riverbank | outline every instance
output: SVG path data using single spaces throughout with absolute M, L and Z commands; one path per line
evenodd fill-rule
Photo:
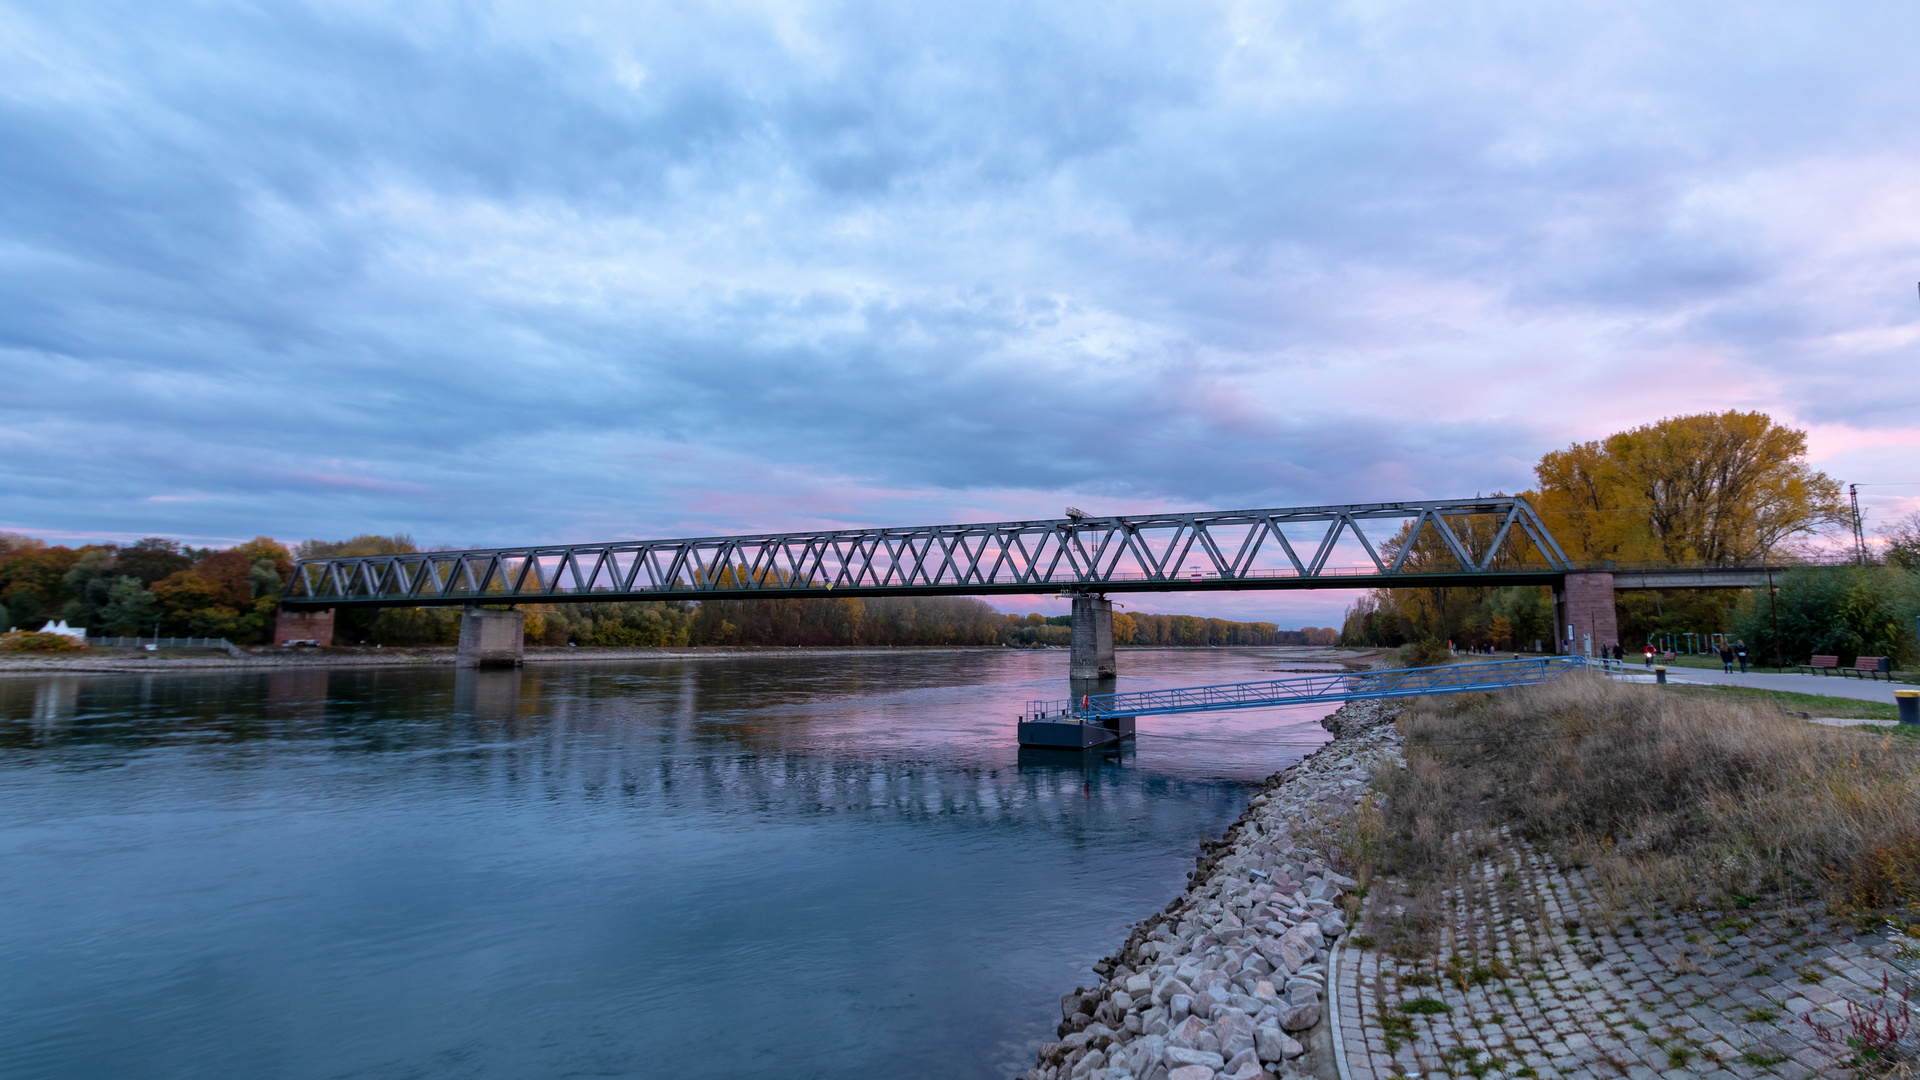
M 1907 740 L 1810 724 L 1778 707 L 1587 678 L 1503 694 L 1409 703 L 1402 718 L 1408 765 L 1385 779 L 1374 876 L 1360 923 L 1337 964 L 1346 1080 L 1439 1076 L 1653 1080 L 1655 1076 L 1798 1080 L 1831 1073 L 1869 1079 L 1911 1074 L 1919 1054 L 1906 1004 L 1920 970 L 1920 830 L 1915 829 L 1920 758 Z
M 241 649 L 238 657 L 217 649 L 170 649 L 151 652 L 133 649 L 98 649 L 66 654 L 0 654 L 0 676 L 14 674 L 43 675 L 54 673 L 144 672 L 288 668 L 451 667 L 456 663 L 456 650 L 451 647 L 386 648 L 378 647 L 292 647 L 262 646 Z M 533 665 L 735 658 L 743 656 L 811 657 L 873 655 L 1026 652 L 1001 646 L 817 647 L 754 646 L 661 647 L 563 647 L 537 646 L 525 648 L 523 663 Z M 1373 653 L 1308 646 L 1252 646 L 1240 648 L 1285 650 L 1290 659 L 1365 666 Z M 1204 652 L 1222 649 L 1158 647 L 1122 648 L 1118 652 Z
M 1100 982 L 1063 997 L 1059 1041 L 1044 1045 L 1027 1080 L 1214 1080 L 1258 1080 L 1278 1074 L 1338 1078 L 1329 979 L 1349 919 L 1360 903 L 1354 880 L 1334 871 L 1347 821 L 1368 792 L 1373 771 L 1400 762 L 1393 705 L 1350 702 L 1321 722 L 1336 739 L 1292 767 L 1274 775 L 1220 840 L 1205 843 L 1188 889 L 1162 912 L 1139 924 L 1119 952 L 1095 965 Z

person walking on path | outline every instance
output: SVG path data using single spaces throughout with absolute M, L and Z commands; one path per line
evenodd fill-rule
M 1723 664 L 1723 671 L 1726 673 L 1733 673 L 1734 659 L 1733 651 L 1731 647 L 1723 644 L 1718 649 L 1719 656 Z
M 1645 666 L 1649 669 L 1653 668 L 1653 663 L 1655 652 L 1654 646 L 1649 642 L 1645 647 L 1644 651 L 1645 659 Z
M 1748 652 L 1743 640 L 1735 644 L 1735 654 L 1739 665 L 1740 673 L 1744 674 L 1747 673 L 1748 658 Z

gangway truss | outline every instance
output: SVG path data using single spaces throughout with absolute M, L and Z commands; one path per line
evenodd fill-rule
M 1132 737 L 1136 717 L 1295 705 L 1343 703 L 1351 701 L 1497 690 L 1552 682 L 1573 671 L 1588 670 L 1617 678 L 1624 670 L 1620 661 L 1571 656 L 1555 656 L 1372 671 L 1333 673 L 1276 680 L 1086 696 L 1065 700 L 1030 701 L 1017 721 L 1021 746 L 1091 747 Z

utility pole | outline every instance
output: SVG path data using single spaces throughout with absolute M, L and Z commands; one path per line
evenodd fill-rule
M 1773 584 L 1773 572 L 1770 564 L 1767 568 L 1770 613 L 1773 631 L 1772 635 L 1776 654 L 1776 669 L 1784 672 L 1782 645 L 1778 627 L 1776 595 L 1777 591 Z
M 1864 567 L 1868 564 L 1867 550 L 1864 539 L 1862 522 L 1857 493 L 1857 484 L 1849 484 L 1849 489 L 1856 557 L 1859 564 Z

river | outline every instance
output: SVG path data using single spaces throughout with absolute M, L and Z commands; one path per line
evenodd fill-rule
M 1142 720 L 1138 747 L 1103 758 L 1017 750 L 1012 720 L 1027 699 L 1065 696 L 1065 652 L 899 652 L 532 666 L 518 672 L 382 669 L 0 678 L 0 1075 L 14 1078 L 867 1077 L 1005 1077 L 1025 1070 L 1057 1019 L 1057 995 L 1090 982 L 1089 966 L 1180 891 L 1202 835 L 1216 835 L 1243 810 L 1249 787 L 1326 741 L 1317 707 Z M 1122 651 L 1122 690 L 1272 678 L 1295 650 Z

